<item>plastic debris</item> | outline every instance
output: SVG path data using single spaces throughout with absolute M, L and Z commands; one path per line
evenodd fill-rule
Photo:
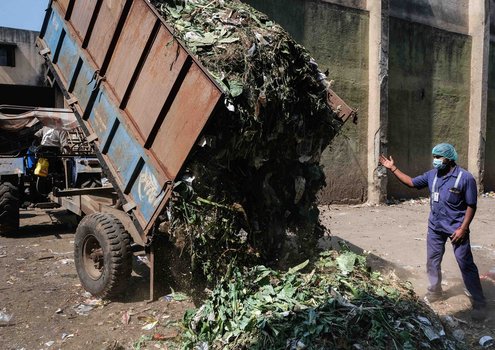
M 158 323 L 158 321 L 154 321 L 154 322 L 149 323 L 143 326 L 142 329 L 143 330 L 152 330 Z
M 441 319 L 444 323 L 446 323 L 449 327 L 454 328 L 458 327 L 459 323 L 458 319 L 455 318 L 449 315 L 445 315 L 447 316 L 442 316 Z
M 49 341 L 45 343 L 45 346 L 50 347 L 56 342 L 53 341 Z
M 158 320 L 156 318 L 149 316 L 138 316 L 138 320 L 146 322 L 145 323 L 145 324 L 142 328 L 142 330 L 151 330 L 158 324 Z
M 62 341 L 64 341 L 70 338 L 74 337 L 74 334 L 63 333 L 61 337 Z
M 465 337 L 465 334 L 463 330 L 459 329 L 455 329 L 452 333 L 453 337 L 458 341 L 460 342 L 464 341 Z
M 167 295 L 159 298 L 160 301 L 169 302 L 173 300 L 171 295 Z
M 131 316 L 128 311 L 124 311 L 123 315 L 122 316 L 122 322 L 124 325 L 128 325 L 130 321 Z
M 166 296 L 171 301 L 177 301 L 179 302 L 188 300 L 189 298 L 186 294 L 178 292 L 174 292 L 174 290 L 172 293 Z
M 483 348 L 487 348 L 490 347 L 495 344 L 495 343 L 494 339 L 490 336 L 484 336 L 480 338 L 479 343 Z
M 74 263 L 74 259 L 65 258 L 67 259 L 62 259 L 58 261 L 60 263 L 64 265 L 68 265 Z
M 0 311 L 0 326 L 5 326 L 10 325 L 13 318 L 13 315 L 11 315 L 7 314 L 6 309 L 4 309 Z
M 95 306 L 84 304 L 80 304 L 74 307 L 75 312 L 79 315 L 86 316 L 87 316 L 89 312 L 95 308 Z
M 287 342 L 286 350 L 301 350 L 306 349 L 306 346 L 301 340 L 297 339 L 289 339 Z

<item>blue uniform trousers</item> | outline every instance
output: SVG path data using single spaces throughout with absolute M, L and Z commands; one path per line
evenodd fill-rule
M 471 249 L 469 237 L 461 243 L 453 245 L 454 253 L 459 267 L 461 271 L 463 280 L 466 288 L 473 298 L 474 307 L 482 307 L 486 306 L 486 301 L 482 289 L 478 269 L 474 262 Z M 442 291 L 441 284 L 442 280 L 441 265 L 442 259 L 445 252 L 445 242 L 449 239 L 449 235 L 429 229 L 427 237 L 427 272 L 430 285 L 428 290 L 432 292 Z

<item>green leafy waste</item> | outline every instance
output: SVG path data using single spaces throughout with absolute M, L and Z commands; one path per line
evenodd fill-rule
M 165 222 L 167 236 L 182 252 L 190 255 L 193 268 L 202 272 L 212 281 L 222 274 L 231 260 L 236 259 L 240 265 L 269 264 L 284 254 L 284 242 L 289 232 L 295 238 L 298 251 L 302 256 L 307 248 L 312 249 L 324 231 L 318 222 L 317 194 L 326 183 L 320 160 L 323 151 L 337 133 L 341 125 L 327 103 L 327 91 L 328 83 L 309 53 L 292 39 L 289 34 L 263 14 L 238 0 L 194 0 L 182 1 L 150 0 L 172 29 L 174 34 L 199 60 L 225 92 L 225 99 L 210 118 L 200 138 L 200 145 L 192 150 L 177 181 L 172 201 L 161 219 Z
M 366 265 L 366 257 L 347 251 L 340 252 L 326 251 L 314 264 L 311 271 L 307 272 L 310 265 L 308 261 L 283 273 L 261 266 L 248 269 L 243 273 L 235 269 L 217 285 L 206 302 L 198 309 L 188 311 L 184 317 L 184 331 L 181 345 L 183 349 L 394 349 L 461 349 L 462 345 L 446 334 L 437 316 L 425 305 L 418 301 L 410 285 L 371 271 Z

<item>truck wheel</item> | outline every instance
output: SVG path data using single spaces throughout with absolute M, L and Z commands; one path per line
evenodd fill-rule
M 132 262 L 131 239 L 129 234 L 125 229 L 120 221 L 111 214 L 95 213 L 83 218 L 79 224 L 76 232 L 74 254 L 76 269 L 83 287 L 94 296 L 102 298 L 109 298 L 116 297 L 125 291 L 131 275 L 132 269 Z
M 12 184 L 8 182 L 0 184 L 0 234 L 4 234 L 14 232 L 18 230 L 19 226 L 19 205 L 20 207 L 18 191 L 17 187 Z

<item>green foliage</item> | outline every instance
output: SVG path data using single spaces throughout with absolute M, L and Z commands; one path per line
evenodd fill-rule
M 307 261 L 283 273 L 259 265 L 243 272 L 233 269 L 231 274 L 223 278 L 212 292 L 207 301 L 197 310 L 188 312 L 184 317 L 183 349 L 195 349 L 199 346 L 210 349 L 346 349 L 455 349 L 454 343 L 445 337 L 432 341 L 427 338 L 421 327 L 412 326 L 418 324 L 418 315 L 432 320 L 431 331 L 441 333 L 441 326 L 424 305 L 418 302 L 413 292 L 408 286 L 370 272 L 364 257 L 345 250 L 341 254 L 332 251 L 323 253 L 319 260 L 315 262 L 311 270 Z

